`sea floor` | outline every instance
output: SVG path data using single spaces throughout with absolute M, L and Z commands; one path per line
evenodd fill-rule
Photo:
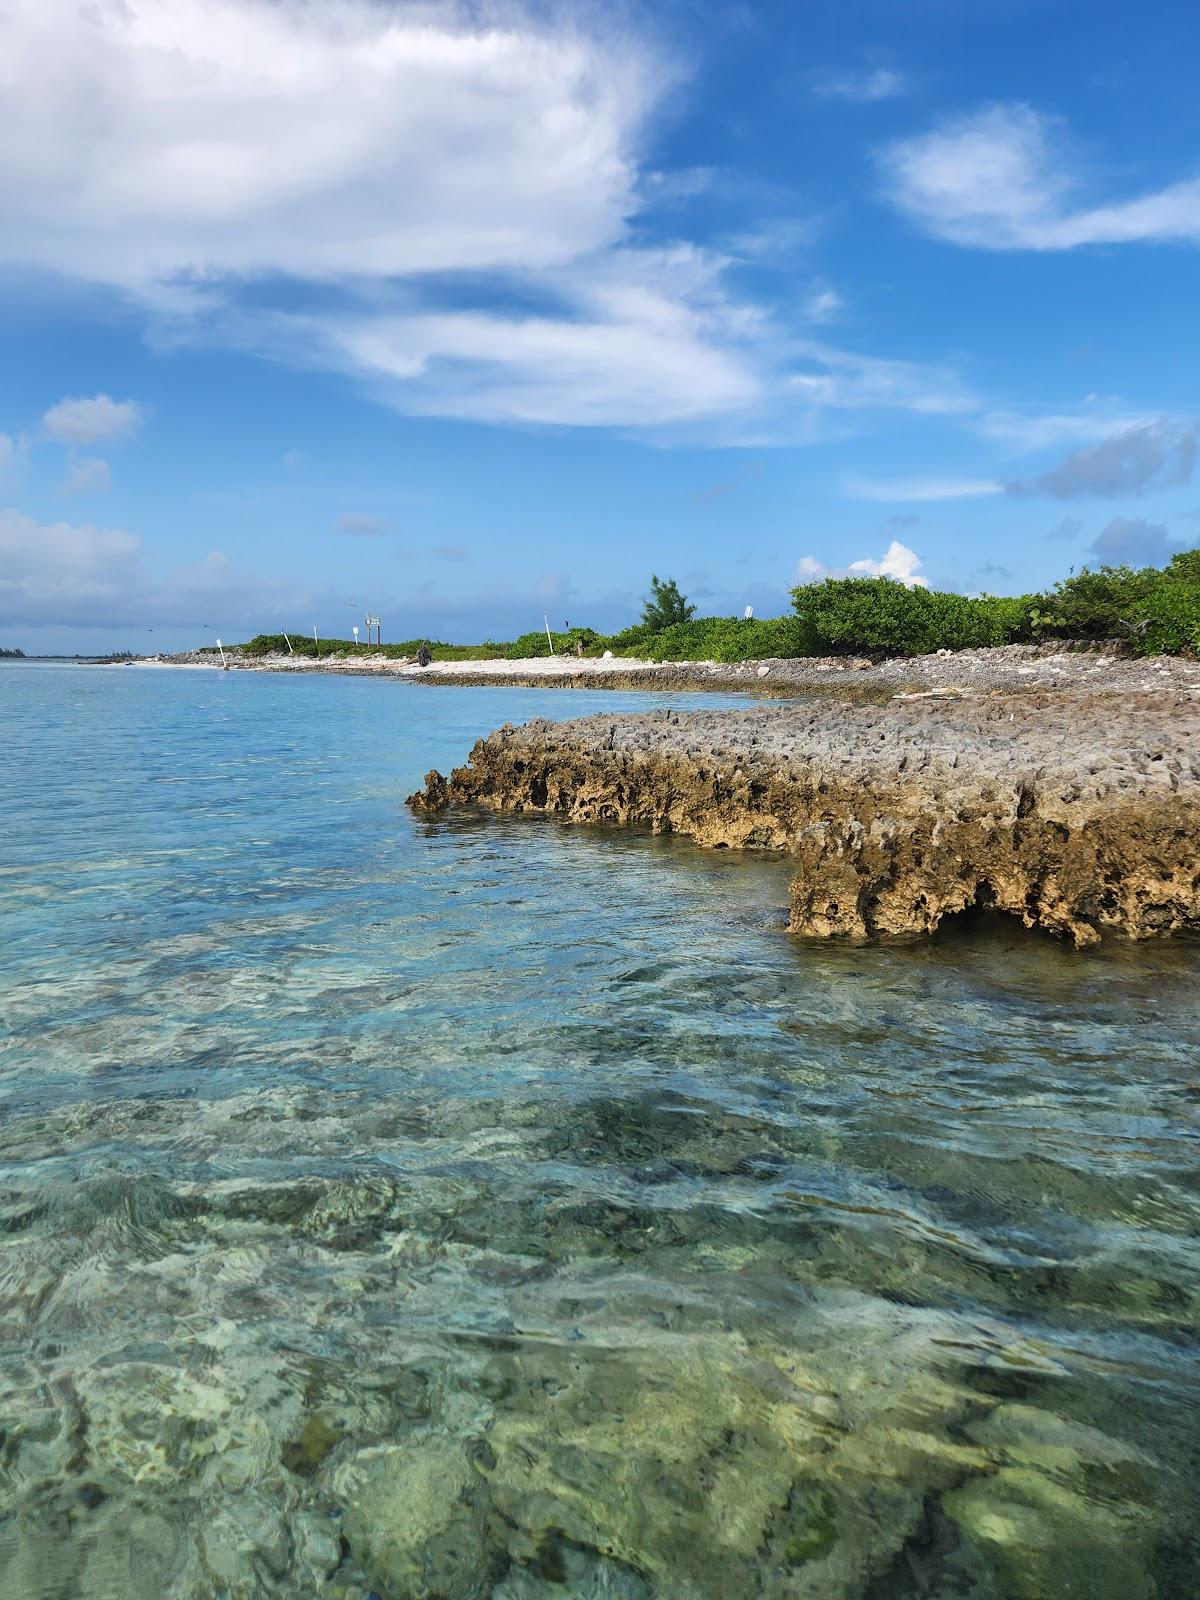
M 1200 1286 L 1200 951 L 1193 944 L 1069 951 L 1004 924 L 959 928 L 931 944 L 860 950 L 802 945 L 784 933 L 785 863 L 527 818 L 412 819 L 401 798 L 497 723 L 587 711 L 585 694 L 489 689 L 436 692 L 368 680 L 20 667 L 0 678 L 0 710 L 9 739 L 0 911 L 0 1595 L 45 1600 L 333 1600 L 704 1600 L 748 1596 L 849 1600 L 1190 1600 L 1200 1589 L 1195 1516 Z

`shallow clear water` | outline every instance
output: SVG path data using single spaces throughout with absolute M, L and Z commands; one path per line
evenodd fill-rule
M 412 819 L 402 797 L 499 722 L 703 701 L 701 697 L 416 688 L 387 682 L 25 665 L 0 669 L 4 846 L 0 862 L 0 1595 L 46 1600 L 208 1597 L 693 1600 L 730 1597 L 1190 1600 L 1200 1589 L 1196 1531 L 1200 953 L 1194 945 L 1075 954 L 1007 927 L 964 929 L 932 945 L 870 951 L 802 946 L 782 931 L 787 872 L 780 862 L 528 818 Z

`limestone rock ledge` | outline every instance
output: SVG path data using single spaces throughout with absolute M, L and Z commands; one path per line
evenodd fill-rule
M 868 705 L 808 701 L 760 706 L 748 711 L 666 712 L 505 726 L 479 742 L 448 781 L 433 771 L 409 805 L 428 814 L 453 806 L 550 813 L 572 822 L 649 827 L 685 835 L 708 847 L 763 848 L 786 852 L 796 861 L 790 908 L 791 930 L 811 937 L 860 939 L 928 935 L 948 915 L 985 905 L 1087 946 L 1109 931 L 1137 939 L 1200 929 L 1200 698 L 1167 691 L 1163 694 L 995 696 L 976 700 Z

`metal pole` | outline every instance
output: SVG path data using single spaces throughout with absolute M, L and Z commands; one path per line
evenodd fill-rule
M 294 651 L 290 639 L 285 631 L 283 635 L 288 646 L 289 654 L 294 654 Z
M 228 670 L 228 665 L 224 653 L 221 640 L 218 638 L 216 642 L 221 656 L 223 670 Z
M 544 614 L 544 621 L 550 654 L 554 655 L 554 649 L 553 642 L 548 622 L 548 616 Z

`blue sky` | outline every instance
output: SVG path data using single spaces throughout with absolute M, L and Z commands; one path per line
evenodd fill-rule
M 13 137 L 0 150 L 0 642 L 33 650 L 176 647 L 288 625 L 344 635 L 370 606 L 390 637 L 505 638 L 542 620 L 616 627 L 633 618 L 651 571 L 674 574 L 705 611 L 779 613 L 792 583 L 852 569 L 970 591 L 1021 592 L 1096 560 L 1159 561 L 1200 539 L 1197 277 L 1200 181 L 1194 74 L 1200 23 L 1184 1 L 1130 7 L 1059 0 L 842 0 L 795 4 L 419 5 L 343 0 L 9 0 L 0 15 L 0 102 Z

